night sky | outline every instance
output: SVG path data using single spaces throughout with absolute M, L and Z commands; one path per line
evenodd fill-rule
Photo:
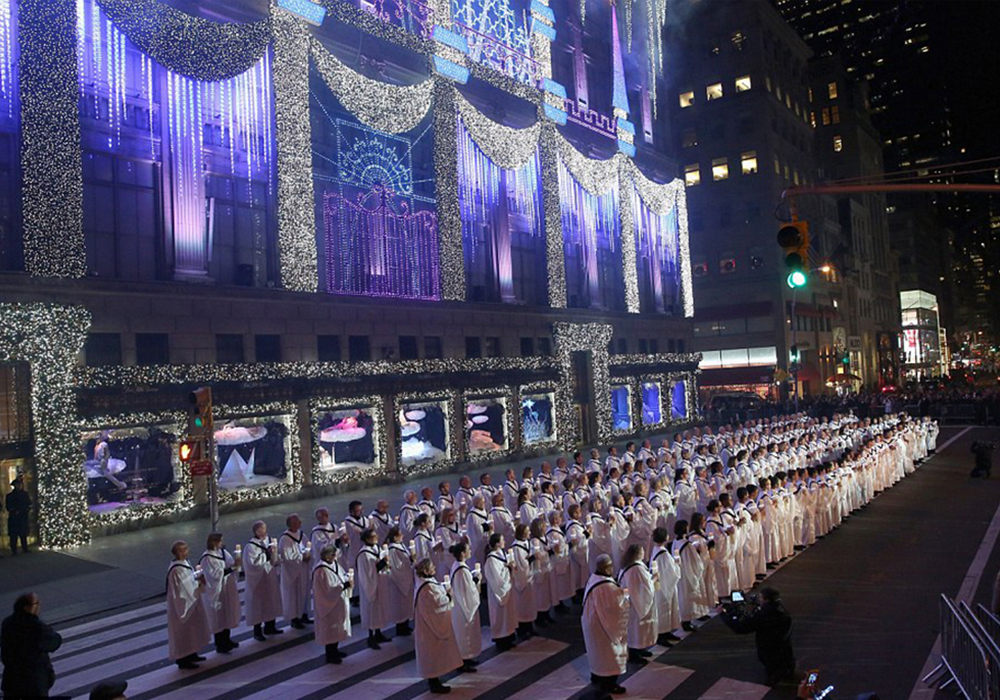
M 938 0 L 924 4 L 931 6 L 940 28 L 932 38 L 932 50 L 937 50 L 941 68 L 948 87 L 956 144 L 967 148 L 966 159 L 1000 156 L 1000 40 L 1000 3 L 994 1 L 972 0 Z

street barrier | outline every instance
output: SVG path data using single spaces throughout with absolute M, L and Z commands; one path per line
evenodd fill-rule
M 942 645 L 941 660 L 937 667 L 924 677 L 924 683 L 935 677 L 940 689 L 948 688 L 953 682 L 967 700 L 1000 700 L 996 692 L 997 673 L 1000 669 L 996 657 L 989 648 L 992 644 L 969 611 L 970 621 L 961 608 L 942 594 L 940 601 L 940 618 Z
M 984 629 L 991 640 L 996 644 L 1000 644 L 1000 617 L 991 612 L 982 605 L 978 603 L 976 611 L 976 617 Z

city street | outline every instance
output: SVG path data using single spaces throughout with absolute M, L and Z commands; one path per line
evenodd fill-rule
M 862 691 L 877 691 L 882 699 L 908 699 L 937 635 L 938 595 L 957 595 L 1000 501 L 1000 483 L 968 479 L 971 441 L 1000 438 L 996 428 L 943 428 L 937 453 L 919 469 L 845 522 L 841 527 L 770 574 L 766 583 L 779 589 L 794 620 L 793 638 L 800 671 L 819 668 L 823 684 L 835 684 L 837 698 L 852 698 Z M 65 643 L 53 657 L 58 679 L 53 694 L 81 697 L 98 681 L 108 678 L 129 680 L 129 698 L 274 698 L 277 683 L 282 698 L 401 700 L 424 696 L 425 685 L 416 674 L 411 638 L 384 645 L 378 652 L 366 649 L 355 609 L 354 641 L 345 647 L 349 656 L 339 668 L 326 665 L 309 631 L 291 631 L 264 644 L 254 642 L 244 626 L 234 636 L 244 644 L 230 656 L 209 655 L 199 671 L 181 672 L 166 658 L 166 623 L 161 595 L 155 599 L 58 625 Z M 794 698 L 793 686 L 765 687 L 751 636 L 739 637 L 714 618 L 672 649 L 655 648 L 653 663 L 625 678 L 628 697 L 676 700 Z M 452 680 L 453 695 L 470 700 L 558 700 L 589 697 L 591 693 L 577 607 L 534 639 L 499 657 L 485 627 L 481 672 Z M 117 577 L 117 587 L 104 590 L 108 603 L 133 599 L 132 589 L 150 591 L 162 578 L 170 542 L 179 536 L 198 541 L 206 524 L 197 522 L 104 538 L 70 555 L 44 553 L 2 562 L 5 594 L 16 566 L 55 556 L 68 575 L 51 585 L 66 590 Z M 392 496 L 395 509 L 403 489 L 398 486 L 340 496 L 330 503 L 341 513 L 340 501 L 359 496 L 368 507 L 380 495 Z M 1000 556 L 991 554 L 973 600 L 987 603 Z M 264 513 L 253 511 L 226 518 L 231 541 L 243 522 L 263 515 L 275 520 L 291 506 Z

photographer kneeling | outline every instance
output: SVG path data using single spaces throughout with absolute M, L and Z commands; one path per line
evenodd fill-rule
M 795 659 L 791 641 L 791 617 L 783 606 L 779 593 L 775 589 L 767 587 L 760 591 L 761 601 L 759 605 L 752 595 L 748 601 L 736 600 L 723 606 L 723 619 L 726 625 L 739 634 L 754 633 L 758 657 L 765 668 L 768 685 L 774 685 L 783 680 L 792 677 L 795 671 Z

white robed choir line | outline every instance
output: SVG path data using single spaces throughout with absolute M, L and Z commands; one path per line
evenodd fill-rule
M 463 475 L 457 500 L 443 482 L 437 503 L 427 487 L 419 504 L 411 490 L 396 520 L 382 500 L 367 518 L 356 500 L 338 529 L 324 507 L 316 511 L 317 523 L 306 536 L 297 515 L 289 516 L 281 539 L 268 538 L 266 524 L 259 520 L 247 545 L 231 554 L 214 533 L 196 569 L 188 562 L 188 545 L 177 541 L 167 579 L 169 657 L 182 668 L 195 668 L 212 634 L 218 652 L 227 653 L 238 646 L 229 633 L 240 624 L 239 569 L 245 572 L 245 619 L 259 641 L 280 633 L 275 620 L 280 615 L 296 629 L 315 622 L 315 636 L 330 663 L 341 663 L 338 644 L 351 636 L 350 601 L 355 594 L 371 648 L 389 640 L 381 630 L 394 624 L 398 635 L 416 634 L 417 667 L 434 692 L 448 692 L 440 677 L 456 670 L 473 673 L 481 649 L 480 600 L 485 594 L 493 643 L 503 652 L 551 620 L 550 610 L 565 611 L 568 599 L 583 605 L 582 623 L 593 682 L 608 692 L 623 692 L 617 681 L 628 663 L 644 664 L 650 646 L 671 644 L 734 592 L 748 590 L 775 565 L 839 526 L 846 517 L 907 475 L 936 448 L 937 424 L 895 416 L 861 422 L 850 415 L 821 422 L 797 416 L 712 432 L 710 428 L 679 434 L 654 454 L 647 440 L 637 457 L 631 444 L 623 460 L 611 453 L 603 466 L 595 456 L 585 465 L 579 452 L 571 466 L 561 457 L 554 473 L 547 461 L 536 478 L 528 468 L 519 484 L 510 470 L 500 490 L 483 474 L 478 490 Z

